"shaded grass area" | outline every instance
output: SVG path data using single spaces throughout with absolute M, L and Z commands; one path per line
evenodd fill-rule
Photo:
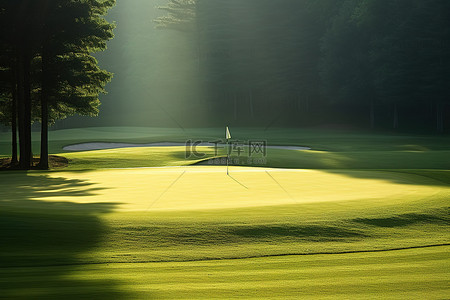
M 48 161 L 50 170 L 51 169 L 61 169 L 67 167 L 69 163 L 67 158 L 59 156 L 53 155 L 49 155 L 49 161 Z M 12 159 L 10 158 L 0 158 L 0 171 L 16 170 L 20 170 L 18 163 L 12 163 Z M 40 160 L 39 157 L 33 157 L 32 166 L 33 169 L 39 169 L 38 165 Z
M 269 149 L 265 158 L 253 155 L 250 162 L 247 152 L 238 157 L 235 153 L 230 156 L 232 161 L 240 160 L 238 165 L 283 168 L 320 169 L 423 169 L 450 170 L 450 151 L 411 152 L 387 151 L 352 152 L 342 152 L 338 153 L 330 152 L 286 150 L 278 149 Z M 202 157 L 193 156 L 186 158 L 185 147 L 140 147 L 138 148 L 130 148 L 90 151 L 60 154 L 69 159 L 69 170 L 112 168 L 147 167 L 180 166 L 200 163 L 208 165 L 208 160 L 217 157 L 214 147 L 199 147 L 198 151 L 200 151 L 206 155 Z M 222 157 L 226 155 L 225 149 L 219 149 L 217 155 Z
M 386 133 L 333 130 L 286 128 L 273 128 L 269 129 L 259 128 L 231 128 L 233 140 L 243 141 L 256 140 L 267 140 L 270 145 L 288 145 L 307 146 L 319 151 L 345 152 L 354 151 L 419 151 L 424 152 L 429 151 L 450 150 L 450 137 L 445 135 L 411 135 Z M 168 142 L 179 142 L 183 143 L 189 140 L 201 140 L 205 142 L 216 141 L 225 137 L 224 128 L 189 128 L 185 129 L 175 128 L 118 127 L 97 127 L 93 128 L 84 128 L 50 131 L 50 138 L 49 147 L 52 154 L 63 153 L 63 146 L 88 142 L 114 142 L 137 143 Z M 0 135 L 0 155 L 10 155 L 10 134 L 3 131 Z M 39 153 L 39 133 L 33 133 L 34 147 L 34 152 Z
M 426 245 L 448 241 L 448 208 L 435 209 L 420 213 L 394 214 L 405 209 L 391 206 L 387 213 L 394 213 L 387 221 L 382 219 L 386 206 L 367 212 L 367 208 L 339 209 L 340 205 L 275 207 L 241 210 L 184 212 L 178 213 L 139 213 L 77 214 L 78 206 L 62 206 L 59 212 L 45 213 L 34 210 L 24 213 L 2 212 L 1 217 L 7 225 L 2 224 L 2 238 L 9 242 L 0 247 L 2 261 L 0 272 L 0 287 L 5 298 L 79 299 L 83 297 L 101 299 L 201 299 L 241 297 L 259 299 L 266 297 L 287 299 L 331 297 L 361 299 L 378 297 L 397 298 L 445 298 L 448 294 L 448 277 L 449 257 L 448 246 L 375 253 L 358 253 L 354 254 L 270 257 L 278 255 L 370 250 Z M 388 221 L 392 218 L 408 219 L 408 224 Z M 5 236 L 4 231 L 15 233 L 11 237 Z M 366 218 L 353 218 L 365 214 Z M 411 209 L 420 209 L 415 204 Z M 262 257 L 250 259 L 245 257 Z
M 353 221 L 365 224 L 380 227 L 387 227 L 391 228 L 396 227 L 403 227 L 411 225 L 420 224 L 424 225 L 433 223 L 445 225 L 450 225 L 450 220 L 449 216 L 450 210 L 449 208 L 443 210 L 441 215 L 411 213 L 407 214 L 404 214 L 387 218 L 366 218 L 368 219 L 358 218 Z
M 450 170 L 406 170 L 404 172 L 410 174 L 414 174 L 434 180 L 442 183 L 446 185 L 450 185 Z M 403 172 L 402 170 L 396 170 L 396 172 Z
M 0 201 L 0 283 L 1 297 L 5 299 L 35 298 L 44 299 L 61 297 L 61 287 L 65 288 L 63 295 L 68 296 L 71 289 L 75 290 L 86 281 L 67 277 L 73 272 L 74 268 L 57 269 L 49 267 L 56 264 L 70 264 L 75 265 L 80 263 L 79 255 L 96 247 L 100 242 L 105 231 L 104 223 L 99 216 L 113 210 L 115 204 L 85 204 L 66 202 L 51 202 L 39 201 L 43 194 L 56 197 L 72 196 L 87 197 L 96 191 L 90 184 L 81 180 L 68 180 L 64 178 L 52 178 L 44 174 L 40 176 L 29 176 L 24 172 L 14 171 L 0 176 L 15 176 L 15 185 L 5 184 L 4 180 L 0 181 L 1 196 Z M 109 278 L 97 278 L 89 283 L 103 294 L 102 297 L 122 298 L 125 294 L 117 289 L 117 282 Z M 89 297 L 93 295 L 87 288 L 77 292 L 80 297 Z M 36 269 L 26 268 L 33 265 L 39 265 L 44 267 Z M 26 285 L 20 280 L 27 280 Z M 27 278 L 36 278 L 28 281 Z
M 349 230 L 344 228 L 333 226 L 305 225 L 303 226 L 281 225 L 267 225 L 263 226 L 243 226 L 241 227 L 237 226 L 231 230 L 230 234 L 245 238 L 268 238 L 280 236 L 284 237 L 305 238 L 312 240 L 316 239 L 329 240 L 338 240 L 342 238 L 360 237 L 364 237 L 364 233 L 354 230 Z
M 450 169 L 450 136 L 425 136 L 325 130 L 293 129 L 232 128 L 233 140 L 243 143 L 250 141 L 266 140 L 269 145 L 294 145 L 311 147 L 312 151 L 298 151 L 275 149 L 268 149 L 268 154 L 264 161 L 259 160 L 260 156 L 256 156 L 256 160 L 249 161 L 247 148 L 241 153 L 239 159 L 241 165 L 292 168 L 323 169 L 428 169 L 445 170 Z M 118 149 L 69 153 L 63 150 L 63 146 L 87 142 L 123 142 L 127 143 L 184 142 L 188 140 L 200 140 L 206 142 L 216 141 L 224 136 L 223 128 L 188 129 L 124 127 L 102 127 L 51 131 L 49 146 L 51 153 L 68 157 L 71 161 L 69 169 L 82 169 L 167 166 L 193 164 L 206 159 L 216 157 L 214 148 L 200 147 L 205 157 L 192 157 L 186 159 L 186 147 Z M 8 133 L 0 133 L 0 157 L 9 156 L 10 150 Z M 36 133 L 34 145 L 35 154 L 39 152 L 38 136 Z M 217 156 L 226 155 L 226 149 L 220 148 Z M 235 148 L 231 155 L 235 159 L 239 157 Z
M 446 170 L 450 169 L 450 151 L 409 152 L 405 151 L 385 151 L 347 152 L 309 151 L 296 151 L 288 150 L 268 149 L 267 162 L 262 164 L 252 164 L 258 166 L 311 169 L 437 169 Z M 245 157 L 241 159 L 244 165 L 247 159 Z
M 197 163 L 201 159 L 196 157 L 186 157 L 185 147 L 141 147 L 137 148 L 128 148 L 92 151 L 69 153 L 61 154 L 70 160 L 67 170 L 83 170 L 90 169 L 113 168 L 155 167 L 172 166 L 183 166 Z M 206 147 L 202 147 L 202 152 L 208 157 L 214 157 L 215 153 L 214 149 Z

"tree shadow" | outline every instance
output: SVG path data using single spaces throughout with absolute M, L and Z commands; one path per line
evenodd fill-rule
M 314 241 L 337 241 L 342 239 L 355 238 L 362 238 L 366 236 L 362 232 L 341 227 L 312 225 L 294 226 L 287 226 L 266 225 L 262 226 L 233 227 L 231 233 L 240 237 L 247 238 L 261 238 L 284 237 L 295 238 Z
M 450 209 L 446 208 L 435 214 L 413 213 L 403 214 L 389 217 L 385 218 L 360 218 L 354 219 L 351 221 L 371 226 L 388 228 L 403 227 L 411 225 L 422 224 L 427 224 L 450 225 L 450 219 L 448 215 Z
M 448 184 L 448 177 L 450 177 L 450 171 L 440 170 L 379 170 L 375 169 L 371 170 L 350 170 L 345 169 L 339 170 L 329 170 L 319 170 L 319 171 L 355 179 L 366 179 L 387 182 L 394 184 L 405 185 L 436 187 L 437 192 L 441 188 L 450 187 L 450 181 Z M 355 184 L 359 184 L 356 181 Z
M 450 186 L 450 160 L 447 151 L 368 151 L 352 152 L 308 151 L 298 151 L 278 149 L 268 149 L 266 159 L 259 160 L 257 156 L 251 157 L 244 151 L 237 161 L 234 156 L 232 162 L 238 161 L 237 165 L 253 167 L 321 170 L 325 172 L 340 174 L 350 177 L 372 179 L 379 179 L 402 184 L 417 184 L 431 186 Z M 206 158 L 195 164 L 200 165 L 224 165 L 214 158 Z M 416 176 L 417 182 L 403 178 L 402 173 L 410 175 Z M 385 176 L 390 173 L 395 176 Z
M 112 211 L 117 204 L 109 203 L 77 203 L 66 201 L 43 201 L 52 197 L 90 197 L 100 190 L 94 183 L 83 180 L 50 177 L 47 173 L 8 172 L 0 174 L 0 288 L 3 297 L 10 298 L 40 298 L 44 299 L 55 298 L 91 298 L 95 289 L 95 298 L 112 298 L 116 299 L 125 298 L 124 293 L 117 288 L 121 285 L 116 281 L 105 279 L 72 279 L 69 275 L 76 271 L 75 267 L 86 263 L 80 260 L 80 256 L 95 248 L 100 243 L 107 228 L 100 218 L 101 214 Z
M 450 187 L 450 170 L 434 170 L 404 169 L 394 170 L 384 169 L 382 170 L 324 170 L 326 172 L 345 176 L 355 178 L 371 179 L 388 181 L 392 183 L 408 185 L 417 185 L 441 187 Z

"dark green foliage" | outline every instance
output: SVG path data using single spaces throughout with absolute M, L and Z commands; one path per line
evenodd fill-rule
M 44 28 L 44 42 L 42 48 L 43 67 L 47 71 L 43 75 L 43 81 L 48 84 L 47 96 L 51 110 L 50 115 L 51 121 L 75 114 L 88 115 L 93 116 L 98 114 L 99 101 L 98 96 L 100 92 L 105 93 L 104 86 L 111 79 L 112 74 L 100 69 L 97 61 L 90 53 L 106 50 L 106 42 L 113 37 L 112 31 L 114 26 L 106 21 L 102 16 L 116 2 L 111 0 L 105 1 L 61 1 L 50 7 Z
M 418 107 L 423 110 L 422 115 L 427 114 L 427 108 L 434 103 L 448 103 L 448 82 L 450 78 L 449 67 L 449 53 L 447 43 L 449 39 L 449 3 L 444 1 L 379 1 L 374 0 L 360 1 L 349 0 L 344 3 L 323 40 L 323 52 L 324 56 L 321 68 L 324 84 L 329 98 L 333 97 L 340 101 L 354 101 L 359 102 L 363 99 L 393 108 L 393 128 L 399 127 L 399 111 Z M 443 119 L 437 121 L 437 131 L 443 131 Z M 441 109 L 440 105 L 436 107 L 437 111 Z
M 335 1 L 285 0 L 281 1 L 251 0 L 218 0 L 174 1 L 161 8 L 169 14 L 157 19 L 158 27 L 172 29 L 190 28 L 194 26 L 195 34 L 191 36 L 198 48 L 199 80 L 207 92 L 207 97 L 216 107 L 216 113 L 220 122 L 233 119 L 238 123 L 259 124 L 268 126 L 286 124 L 296 125 L 333 122 L 382 128 L 390 127 L 408 129 L 433 129 L 442 132 L 449 114 L 450 48 L 450 2 L 443 0 L 422 1 L 418 0 L 347 0 Z
M 1 77 L 2 113 L 3 123 L 12 125 L 13 136 L 16 130 L 14 124 L 15 117 L 14 113 L 17 109 L 20 146 L 20 166 L 24 169 L 31 168 L 31 122 L 37 120 L 42 124 L 41 135 L 41 157 L 40 168 L 48 169 L 48 124 L 71 115 L 77 114 L 93 116 L 97 115 L 100 102 L 98 98 L 100 93 L 105 93 L 105 84 L 110 81 L 112 74 L 99 68 L 98 64 L 92 53 L 106 49 L 106 42 L 113 37 L 114 25 L 107 22 L 103 17 L 110 8 L 115 5 L 115 0 L 48 0 L 32 1 L 28 0 L 14 1 L 1 0 L 0 5 L 0 30 L 1 49 L 0 72 L 10 75 Z M 9 88 L 4 88 L 5 83 Z

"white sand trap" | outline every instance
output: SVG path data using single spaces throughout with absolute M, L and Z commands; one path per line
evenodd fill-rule
M 144 147 L 163 147 L 184 146 L 187 144 L 183 143 L 166 142 L 143 144 L 117 143 L 94 142 L 84 143 L 66 146 L 62 150 L 69 151 L 84 151 L 95 150 L 114 149 L 121 148 Z M 311 150 L 307 147 L 293 146 L 273 146 L 271 145 L 266 148 L 274 149 L 297 150 Z M 197 146 L 205 146 L 214 147 L 214 143 L 201 143 Z M 226 144 L 217 144 L 222 147 Z

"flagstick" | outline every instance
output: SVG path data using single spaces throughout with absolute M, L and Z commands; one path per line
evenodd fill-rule
M 227 151 L 227 175 L 229 175 L 229 157 L 230 153 L 229 144 L 229 139 L 231 139 L 231 136 L 228 126 L 226 126 L 226 135 Z
M 227 139 L 227 175 L 229 175 L 229 147 L 228 143 L 229 139 Z

